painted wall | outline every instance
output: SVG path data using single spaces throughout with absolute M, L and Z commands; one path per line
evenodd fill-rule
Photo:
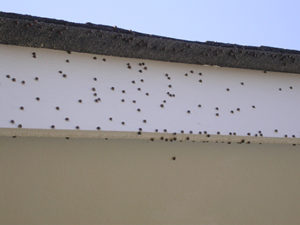
M 300 189 L 300 148 L 300 107 L 298 103 L 300 91 L 300 75 L 292 74 L 225 68 L 103 56 L 78 53 L 0 45 L 0 224 L 159 224 L 163 225 L 170 224 L 240 224 L 300 224 L 300 198 L 298 193 Z
M 290 74 L 225 68 L 154 61 L 112 57 L 60 51 L 0 45 L 0 127 L 5 128 L 58 129 L 77 130 L 133 131 L 179 133 L 183 132 L 196 134 L 200 133 L 249 136 L 280 137 L 300 137 L 300 106 L 298 102 L 300 94 L 300 76 L 296 74 Z
M 286 224 L 293 225 L 300 224 L 300 172 L 300 152 L 298 148 L 291 145 L 254 144 L 246 145 L 231 144 L 175 143 L 161 141 L 151 142 L 147 141 L 117 140 L 74 139 L 66 140 L 62 138 L 7 138 L 1 137 L 0 145 L 0 224 L 40 224 L 112 224 L 117 225 L 162 224 L 193 224 L 201 225 L 214 224 L 231 225 L 250 224 L 273 225 Z

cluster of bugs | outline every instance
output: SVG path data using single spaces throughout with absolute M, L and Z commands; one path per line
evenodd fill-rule
M 184 124 L 185 120 L 197 123 L 202 120 L 206 120 L 209 116 L 215 118 L 216 123 L 215 127 L 218 127 L 218 122 L 223 116 L 232 118 L 236 115 L 241 115 L 245 112 L 249 113 L 255 112 L 261 108 L 254 102 L 249 102 L 248 106 L 238 106 L 230 108 L 214 103 L 210 105 L 201 101 L 194 101 L 196 97 L 189 94 L 189 86 L 185 87 L 185 96 L 183 96 L 183 92 L 178 90 L 183 88 L 184 85 L 189 82 L 194 85 L 198 85 L 196 88 L 200 90 L 208 84 L 209 73 L 201 71 L 195 68 L 176 73 L 160 69 L 153 72 L 155 66 L 149 65 L 144 61 L 132 60 L 129 62 L 123 59 L 120 65 L 120 73 L 126 73 L 127 80 L 123 78 L 121 82 L 111 79 L 109 83 L 110 75 L 106 75 L 99 66 L 99 71 L 89 71 L 91 76 L 82 75 L 80 79 L 73 77 L 74 69 L 69 68 L 78 66 L 73 64 L 71 52 L 68 52 L 68 57 L 61 60 L 62 67 L 54 72 L 50 71 L 54 74 L 57 83 L 65 80 L 66 88 L 71 90 L 72 82 L 83 82 L 87 94 L 82 96 L 78 95 L 76 99 L 72 99 L 73 104 L 78 104 L 77 109 L 88 108 L 93 104 L 98 104 L 99 113 L 103 107 L 115 106 L 111 108 L 120 112 L 118 116 L 114 113 L 99 114 L 99 119 L 94 117 L 95 123 L 93 128 L 90 127 L 86 128 L 84 123 L 79 123 L 74 117 L 75 112 L 70 112 L 66 105 L 59 103 L 55 103 L 55 99 L 50 101 L 45 95 L 40 96 L 37 91 L 36 96 L 32 96 L 17 107 L 20 113 L 24 113 L 29 110 L 26 101 L 34 101 L 37 109 L 40 107 L 44 107 L 43 103 L 52 104 L 53 112 L 49 113 L 50 118 L 53 113 L 62 114 L 62 120 L 49 122 L 48 129 L 72 129 L 71 124 L 74 130 L 110 130 L 106 127 L 111 127 L 125 131 L 136 131 L 138 136 L 146 132 L 174 134 L 172 138 L 158 137 L 151 137 L 150 141 L 158 140 L 171 141 L 191 141 L 195 140 L 188 135 L 203 135 L 208 139 L 213 135 L 225 135 L 259 137 L 264 137 L 263 126 L 255 131 L 252 130 L 243 134 L 233 130 L 228 132 L 223 130 L 208 131 L 203 127 L 199 126 L 198 130 L 194 129 L 188 130 L 184 127 L 176 126 L 170 126 L 176 128 L 162 127 L 158 121 L 161 120 L 163 125 L 167 117 L 172 117 L 172 113 L 180 115 L 177 119 L 169 120 L 176 124 Z M 44 87 L 40 90 L 45 90 L 44 75 L 37 72 L 33 68 L 33 75 L 29 76 L 19 76 L 11 74 L 5 74 L 4 77 L 14 83 L 29 87 L 33 84 L 37 85 L 42 82 Z M 103 57 L 97 55 L 90 58 L 93 62 L 107 67 L 113 57 Z M 281 130 L 274 126 L 272 131 L 267 131 L 267 136 L 280 134 L 283 138 L 296 138 L 295 134 L 281 134 Z M 230 86 L 220 85 L 220 91 L 225 96 L 229 96 L 235 94 L 235 88 Z M 21 122 L 16 118 L 6 118 L 11 127 L 25 128 Z M 295 85 L 275 87 L 273 91 L 295 91 Z M 247 81 L 241 80 L 236 81 L 241 88 L 247 87 Z M 40 53 L 36 52 L 31 52 L 32 60 L 38 60 Z M 122 107 L 126 107 L 128 113 L 122 116 Z M 241 139 L 240 143 L 244 143 L 249 144 L 250 142 Z M 180 139 L 178 135 L 187 135 Z M 151 114 L 155 114 L 157 118 L 153 118 Z M 205 110 L 206 114 L 201 113 Z M 104 79 L 106 82 L 104 86 Z M 94 118 L 87 118 L 90 120 Z

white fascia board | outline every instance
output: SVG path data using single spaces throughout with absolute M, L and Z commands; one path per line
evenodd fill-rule
M 298 103 L 300 94 L 300 76 L 296 74 L 216 67 L 107 56 L 34 48 L 20 47 L 9 45 L 0 45 L 0 121 L 1 135 L 50 136 L 95 137 L 106 136 L 110 137 L 151 138 L 166 138 L 174 136 L 179 140 L 216 141 L 238 142 L 248 140 L 258 143 L 289 143 L 298 144 L 300 135 L 300 107 Z

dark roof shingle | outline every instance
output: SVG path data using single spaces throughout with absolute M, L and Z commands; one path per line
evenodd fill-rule
M 81 24 L 52 19 L 10 13 L 0 12 L 0 44 L 7 44 L 31 47 L 37 47 L 80 52 L 126 57 L 147 59 L 194 64 L 217 65 L 223 67 L 241 68 L 294 73 L 300 73 L 300 51 L 282 49 L 262 46 L 263 47 L 255 47 L 221 43 L 215 42 L 198 42 L 182 40 L 140 33 L 114 27 L 101 25 L 96 25 L 91 23 Z

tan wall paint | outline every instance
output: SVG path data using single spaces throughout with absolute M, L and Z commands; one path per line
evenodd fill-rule
M 230 225 L 239 224 L 300 224 L 300 163 L 300 155 L 299 146 L 283 145 L 257 145 L 182 143 L 173 143 L 126 140 L 112 140 L 80 139 L 68 140 L 56 138 L 16 138 L 0 137 L 0 224 L 127 224 L 226 224 Z M 173 156 L 177 157 L 174 162 Z

